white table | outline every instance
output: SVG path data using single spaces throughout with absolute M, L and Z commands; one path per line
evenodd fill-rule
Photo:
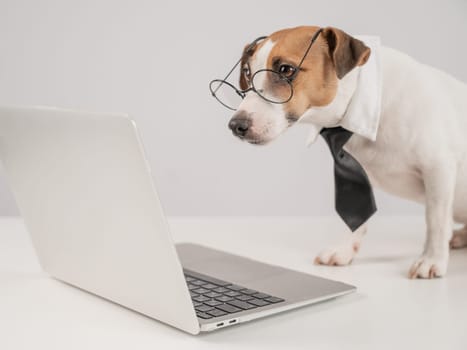
M 350 267 L 329 267 L 313 265 L 314 256 L 320 249 L 337 240 L 344 234 L 344 225 L 336 218 L 171 218 L 170 223 L 176 241 L 193 241 L 298 270 L 354 284 L 359 288 L 357 293 L 335 300 L 195 337 L 187 334 L 50 278 L 41 272 L 29 239 L 21 220 L 17 218 L 0 218 L 0 349 L 179 349 L 358 349 L 467 349 L 467 250 L 452 251 L 448 276 L 437 280 L 409 280 L 406 276 L 411 262 L 421 250 L 424 236 L 424 218 L 375 217 L 359 255 Z

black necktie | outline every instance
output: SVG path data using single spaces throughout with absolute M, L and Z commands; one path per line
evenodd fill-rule
M 331 151 L 334 161 L 335 187 L 335 208 L 337 212 L 350 229 L 354 231 L 371 217 L 377 210 L 371 185 L 367 176 L 361 165 L 347 152 L 343 148 L 344 144 L 350 139 L 353 133 L 341 127 L 336 127 L 332 128 L 323 128 L 320 133 L 326 141 Z

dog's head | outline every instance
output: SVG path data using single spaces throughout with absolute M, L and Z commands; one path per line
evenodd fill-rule
M 265 92 L 269 95 L 285 99 L 279 103 L 265 99 L 252 89 L 248 91 L 229 123 L 229 127 L 235 136 L 254 144 L 265 144 L 279 136 L 282 132 L 295 123 L 306 112 L 313 108 L 321 108 L 330 104 L 336 95 L 340 79 L 357 66 L 362 65 L 367 61 L 370 55 L 370 49 L 359 40 L 338 29 L 330 27 L 324 28 L 318 35 L 310 50 L 299 67 L 314 34 L 318 31 L 319 27 L 298 27 L 275 32 L 254 46 L 247 45 L 242 55 L 240 79 L 240 86 L 242 90 L 248 90 L 253 84 L 256 91 Z M 265 69 L 279 73 L 284 78 L 294 78 L 287 83 L 274 78 L 278 74 L 261 74 L 261 78 L 255 77 L 255 73 Z M 335 124 L 337 120 L 328 120 L 329 126 Z

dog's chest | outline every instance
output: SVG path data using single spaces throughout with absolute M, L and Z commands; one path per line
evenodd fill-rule
M 344 147 L 363 167 L 367 173 L 373 186 L 380 188 L 385 191 L 401 197 L 421 202 L 423 202 L 424 196 L 424 190 L 422 178 L 420 173 L 416 166 L 412 163 L 410 155 L 402 151 L 396 147 L 394 148 L 380 142 L 373 142 L 354 134 Z

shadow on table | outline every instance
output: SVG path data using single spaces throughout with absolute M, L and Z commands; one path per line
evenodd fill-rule
M 405 255 L 399 255 L 375 256 L 359 257 L 357 256 L 352 264 L 355 265 L 363 265 L 375 263 L 386 263 L 391 262 L 408 260 L 408 259 L 412 258 L 412 256 L 408 254 L 403 254 Z

